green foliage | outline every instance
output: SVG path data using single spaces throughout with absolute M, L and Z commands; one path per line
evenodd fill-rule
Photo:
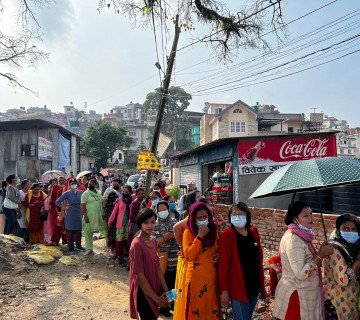
M 77 121 L 78 120 L 83 116 L 84 116 L 85 112 L 83 110 L 79 111 L 78 109 L 73 110 L 75 111 L 75 116 Z
M 174 197 L 175 201 L 178 201 L 179 199 L 179 188 L 178 186 L 174 186 L 168 193 L 170 195 Z
M 133 141 L 131 137 L 127 136 L 126 130 L 122 127 L 114 127 L 106 121 L 102 120 L 96 120 L 93 125 L 89 126 L 86 130 L 86 133 L 81 145 L 83 151 L 87 153 L 96 157 L 95 165 L 98 169 L 102 167 L 105 168 L 107 164 L 107 160 L 111 157 L 118 148 L 124 147 L 128 148 Z
M 137 150 L 140 152 L 147 152 L 148 150 L 148 149 L 144 143 L 142 141 L 139 145 Z
M 191 147 L 191 130 L 188 119 L 184 116 L 184 112 L 190 104 L 192 96 L 180 87 L 169 87 L 169 95 L 166 102 L 164 115 L 161 127 L 161 132 L 173 140 L 169 147 L 165 157 L 171 154 L 175 151 L 182 151 Z M 154 92 L 147 93 L 146 99 L 143 105 L 145 113 L 151 110 L 158 110 L 161 97 L 161 88 L 157 88 Z

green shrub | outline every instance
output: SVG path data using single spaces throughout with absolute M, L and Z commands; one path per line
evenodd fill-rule
M 179 199 L 179 188 L 178 186 L 174 186 L 168 193 L 170 195 L 174 197 L 175 201 L 178 201 Z

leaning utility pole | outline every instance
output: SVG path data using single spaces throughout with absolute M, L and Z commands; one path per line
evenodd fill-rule
M 168 61 L 165 77 L 163 81 L 162 92 L 161 99 L 159 104 L 159 108 L 155 125 L 153 138 L 152 141 L 150 151 L 152 153 L 156 156 L 158 143 L 160 132 L 160 130 L 163 118 L 167 96 L 171 78 L 174 63 L 176 55 L 176 53 L 180 32 L 180 28 L 178 25 L 178 20 L 180 16 L 176 15 L 175 34 L 170 55 Z M 145 191 L 145 195 L 149 193 L 151 182 L 151 171 L 149 170 L 146 174 Z

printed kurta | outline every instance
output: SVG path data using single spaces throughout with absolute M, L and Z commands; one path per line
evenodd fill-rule
M 290 297 L 296 289 L 298 293 L 302 320 L 322 320 L 322 311 L 321 294 L 319 285 L 318 266 L 312 261 L 313 257 L 306 243 L 298 236 L 290 232 L 283 236 L 280 245 L 280 250 L 282 265 L 282 276 L 277 286 L 275 296 L 275 303 L 273 311 L 273 316 L 280 319 L 284 319 L 288 308 Z
M 30 207 L 30 203 L 32 206 L 36 201 L 40 202 L 44 202 L 45 198 L 42 192 L 40 192 L 39 196 L 35 197 L 33 194 L 29 202 L 29 193 L 25 195 L 24 203 L 24 207 L 29 208 L 30 211 L 28 231 L 31 233 L 37 232 L 43 229 L 43 222 L 40 218 L 42 206 L 36 204 L 35 206 Z
M 186 281 L 185 292 L 184 292 L 186 299 L 186 311 L 184 319 L 188 320 L 197 319 L 204 319 L 208 320 L 215 319 L 220 319 L 221 313 L 220 314 L 219 299 L 217 293 L 218 282 L 216 266 L 214 264 L 214 256 L 218 251 L 217 241 L 212 247 L 202 247 L 202 241 L 194 237 L 194 236 L 190 230 L 186 229 L 183 236 L 183 244 L 184 256 L 187 261 Z
M 359 320 L 359 313 L 357 308 L 357 304 L 359 300 L 359 284 L 358 280 L 354 274 L 353 270 L 349 268 L 345 260 L 335 244 L 333 253 L 324 260 L 323 281 L 325 292 L 325 300 L 327 306 L 330 301 L 336 311 L 337 316 L 339 320 Z M 326 319 L 334 319 L 327 314 L 326 315 Z M 326 313 L 327 311 L 331 308 L 327 308 Z

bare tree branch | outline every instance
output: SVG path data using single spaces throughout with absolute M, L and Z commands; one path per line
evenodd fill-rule
M 241 49 L 258 49 L 266 51 L 270 48 L 266 40 L 262 35 L 266 31 L 274 32 L 275 36 L 280 43 L 281 39 L 279 32 L 284 33 L 286 32 L 284 25 L 281 6 L 281 0 L 252 0 L 252 4 L 248 5 L 247 2 L 239 0 L 239 8 L 238 12 L 233 12 L 225 5 L 225 1 L 217 0 L 180 0 L 176 1 L 166 0 L 143 0 L 139 2 L 138 0 L 99 0 L 98 12 L 104 9 L 110 7 L 118 14 L 124 15 L 130 19 L 134 27 L 139 24 L 142 28 L 151 26 L 151 21 L 150 16 L 153 15 L 160 26 L 160 22 L 169 21 L 171 16 L 180 15 L 184 31 L 193 31 L 192 26 L 198 22 L 210 26 L 211 30 L 207 36 L 192 40 L 196 43 L 203 42 L 209 47 L 211 47 L 218 60 L 229 60 L 232 56 L 236 56 Z M 168 28 L 164 26 L 166 32 L 169 32 Z
M 10 84 L 17 86 L 25 90 L 36 94 L 33 90 L 22 84 L 15 75 L 10 72 L 10 70 L 20 70 L 27 66 L 37 71 L 38 66 L 49 58 L 49 53 L 45 53 L 35 45 L 41 41 L 40 30 L 40 26 L 36 18 L 35 11 L 36 8 L 48 7 L 54 0 L 19 0 L 17 22 L 19 26 L 19 32 L 11 35 L 3 33 L 0 26 L 0 67 L 3 69 L 8 69 L 8 71 L 0 73 L 0 76 L 10 81 Z M 6 14 L 6 8 L 2 7 L 1 0 L 0 1 L 0 14 Z

